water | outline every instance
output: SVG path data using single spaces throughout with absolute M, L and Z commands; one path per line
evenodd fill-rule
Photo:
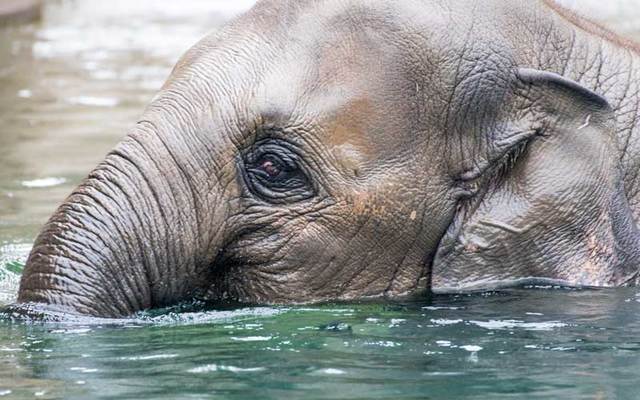
M 301 307 L 209 308 L 199 303 L 145 313 L 125 321 L 75 319 L 65 322 L 27 323 L 5 316 L 0 319 L 0 398 L 87 398 L 374 399 L 515 398 L 632 399 L 640 398 L 640 289 L 623 289 L 594 291 L 531 288 L 464 296 L 438 296 L 411 303 L 359 303 Z M 179 55 L 201 37 L 250 5 L 253 1 L 197 0 L 112 0 L 108 2 L 48 0 L 41 23 L 0 29 L 0 306 L 14 300 L 20 273 L 37 231 L 56 206 L 120 138 L 162 84 Z M 580 0 L 580 7 L 599 16 L 616 30 L 640 36 L 640 12 L 632 0 L 619 0 L 602 10 L 604 2 Z M 578 1 L 564 0 L 575 7 Z
M 41 392 L 43 398 L 114 398 L 345 399 L 460 399 L 562 398 L 573 399 L 637 399 L 640 373 L 640 293 L 636 290 L 580 291 L 560 289 L 523 289 L 472 296 L 440 296 L 418 303 L 328 305 L 290 308 L 257 308 L 222 311 L 158 311 L 127 321 L 77 321 L 66 324 L 31 324 L 2 322 L 0 326 L 0 390 L 11 390 L 14 398 L 29 398 Z

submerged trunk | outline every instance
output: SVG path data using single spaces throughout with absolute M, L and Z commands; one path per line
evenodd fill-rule
M 212 239 L 202 236 L 196 223 L 198 206 L 193 186 L 174 159 L 170 148 L 163 145 L 161 137 L 154 134 L 152 127 L 142 125 L 131 134 L 99 165 L 54 214 L 40 234 L 29 257 L 22 279 L 18 301 L 22 303 L 42 303 L 49 307 L 63 311 L 100 316 L 124 316 L 143 309 L 173 303 L 191 294 L 206 281 L 207 254 L 195 251 L 195 242 Z

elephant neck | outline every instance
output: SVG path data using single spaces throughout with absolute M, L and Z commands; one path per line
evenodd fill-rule
M 557 73 L 573 80 L 601 95 L 607 99 L 615 112 L 619 152 L 624 190 L 633 214 L 635 221 L 640 221 L 640 44 L 621 37 L 590 21 L 577 16 L 558 6 L 552 6 L 551 16 L 546 19 L 548 24 L 540 23 L 535 41 L 537 48 L 543 49 L 527 61 L 541 69 Z M 544 0 L 549 6 L 550 0 Z
M 625 193 L 636 221 L 640 221 L 640 50 L 623 46 L 622 44 L 601 39 L 601 43 L 593 42 L 591 52 L 592 56 L 591 60 L 596 60 L 593 73 L 583 73 L 589 69 L 585 63 L 576 60 L 573 71 L 576 80 L 585 86 L 604 96 L 609 102 L 615 112 L 620 164 Z

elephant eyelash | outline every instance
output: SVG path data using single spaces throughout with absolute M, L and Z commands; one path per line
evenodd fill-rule
M 493 176 L 499 181 L 503 181 L 511 173 L 518 163 L 520 159 L 526 152 L 529 146 L 529 140 L 523 140 L 515 146 L 508 151 L 506 153 L 500 160 L 496 165 Z

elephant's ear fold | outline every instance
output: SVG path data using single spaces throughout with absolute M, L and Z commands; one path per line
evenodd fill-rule
M 523 110 L 532 117 L 537 133 L 544 135 L 553 135 L 555 130 L 574 132 L 596 129 L 600 131 L 602 135 L 614 137 L 615 118 L 613 110 L 607 99 L 576 82 L 555 73 L 524 68 L 517 70 L 518 92 L 524 105 Z
M 533 142 L 548 140 L 558 141 L 570 154 L 576 140 L 582 144 L 590 140 L 595 147 L 611 147 L 611 154 L 617 151 L 617 140 L 615 132 L 615 115 L 608 101 L 602 96 L 576 82 L 555 73 L 525 68 L 519 68 L 512 77 L 512 83 L 510 93 L 500 107 L 507 116 L 501 118 L 501 122 L 488 132 L 488 136 L 482 135 L 487 144 L 486 159 L 474 159 L 471 168 L 465 168 L 466 172 L 462 176 L 462 181 L 474 181 L 479 177 L 492 175 L 497 170 L 501 171 L 508 170 L 514 165 L 510 162 Z
M 514 76 L 513 93 L 503 105 L 510 114 L 497 131 L 489 135 L 489 160 L 494 160 L 484 171 L 484 185 L 479 185 L 478 192 L 461 204 L 459 213 L 441 244 L 433 264 L 432 284 L 433 290 L 461 290 L 513 282 L 518 278 L 549 279 L 573 285 L 606 286 L 623 284 L 635 276 L 640 258 L 640 238 L 624 193 L 620 170 L 614 112 L 606 99 L 577 83 L 553 73 L 520 68 Z M 504 152 L 516 148 L 517 157 L 500 157 Z

